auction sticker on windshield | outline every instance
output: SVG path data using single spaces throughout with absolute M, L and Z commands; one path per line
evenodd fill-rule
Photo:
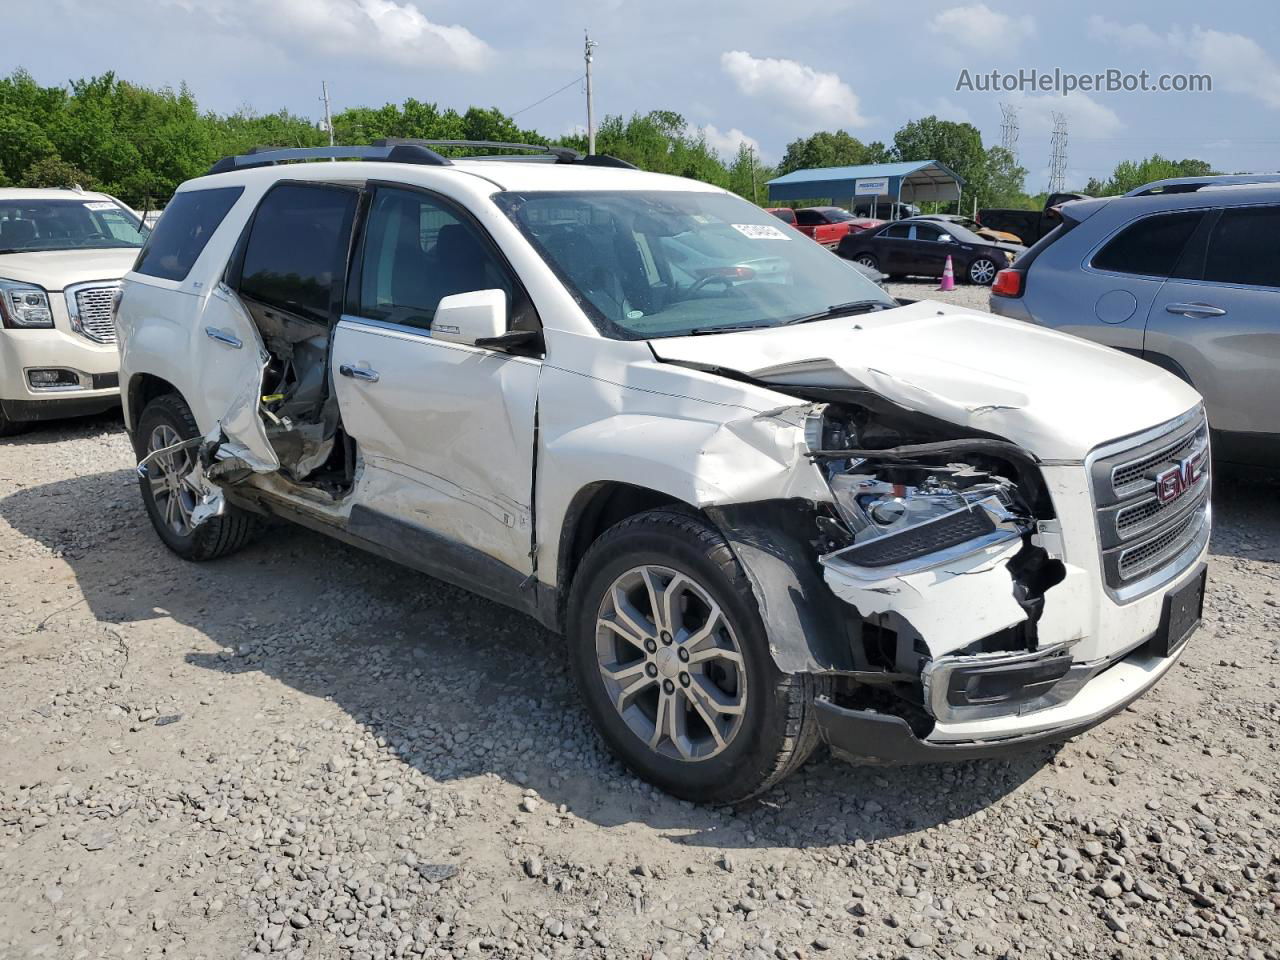
M 93 211 L 97 211 L 112 210 L 116 209 L 116 204 L 109 201 L 91 201 L 83 204 L 86 209 Z
M 749 238 L 754 239 L 774 239 L 791 240 L 780 228 L 769 225 L 749 224 L 732 224 L 733 228 Z

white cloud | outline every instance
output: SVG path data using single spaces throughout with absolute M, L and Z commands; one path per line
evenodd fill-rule
M 794 60 L 773 58 L 757 58 L 746 51 L 726 51 L 721 57 L 721 67 L 743 94 L 769 102 L 789 113 L 798 126 L 804 126 L 812 123 L 839 128 L 859 127 L 869 122 L 861 111 L 859 97 L 836 73 L 818 71 Z
M 736 157 L 740 147 L 744 145 L 754 149 L 758 159 L 760 155 L 760 144 L 757 140 L 735 127 L 723 132 L 712 124 L 705 124 L 699 131 L 709 146 L 724 158 L 731 161 Z
M 1193 60 L 1198 71 L 1210 74 L 1213 78 L 1214 88 L 1252 96 L 1273 108 L 1280 108 L 1280 65 L 1253 39 L 1240 34 L 1221 32 L 1196 26 L 1186 35 L 1171 35 L 1174 45 L 1184 50 Z
M 1154 48 L 1165 44 L 1166 39 L 1146 24 L 1137 23 L 1123 24 L 1098 15 L 1093 15 L 1088 20 L 1090 34 L 1096 39 L 1111 42 L 1115 42 L 1128 47 Z
M 1095 15 L 1090 20 L 1090 31 L 1095 37 L 1130 48 L 1157 50 L 1180 55 L 1189 60 L 1195 72 L 1206 73 L 1212 77 L 1213 89 L 1253 96 L 1271 108 L 1280 108 L 1280 64 L 1256 41 L 1248 36 L 1195 26 L 1188 30 L 1175 28 L 1162 35 L 1143 24 L 1123 24 Z
M 1035 33 L 1035 24 L 1030 15 L 1012 16 L 993 10 L 984 3 L 949 8 L 939 12 L 929 21 L 928 30 L 952 43 L 984 53 L 997 49 L 1007 49 Z
M 390 61 L 402 67 L 478 70 L 489 64 L 494 50 L 464 26 L 434 24 L 412 3 L 393 0 L 169 0 L 172 4 L 195 14 L 209 16 L 221 27 L 265 33 L 282 46 L 301 48 L 309 53 Z
M 1054 125 L 1052 114 L 1056 112 L 1064 114 L 1068 120 L 1068 137 L 1073 133 L 1093 138 L 1102 137 L 1120 131 L 1124 125 L 1115 112 L 1084 93 L 1073 92 L 1065 96 L 1053 94 L 1030 95 L 1015 91 L 1006 98 L 1018 108 L 1019 125 L 1022 135 L 1050 133 Z

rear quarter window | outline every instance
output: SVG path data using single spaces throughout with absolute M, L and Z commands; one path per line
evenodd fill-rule
M 133 270 L 143 275 L 178 281 L 184 280 L 211 237 L 245 189 L 238 186 L 179 192 L 172 198 L 139 255 Z
M 1093 257 L 1092 266 L 1099 270 L 1145 276 L 1167 278 L 1173 271 L 1187 243 L 1202 218 L 1203 212 L 1193 211 L 1148 216 L 1129 225 L 1113 238 Z
M 1280 207 L 1224 208 L 1211 234 L 1204 269 L 1204 281 L 1280 288 Z

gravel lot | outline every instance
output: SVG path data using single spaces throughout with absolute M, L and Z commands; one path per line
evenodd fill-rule
M 1280 510 L 1272 483 L 1219 482 L 1207 622 L 1176 671 L 1133 708 L 1075 742 L 1004 761 L 909 769 L 846 767 L 823 755 L 763 800 L 735 810 L 698 808 L 655 793 L 606 756 L 578 706 L 554 638 L 525 617 L 304 531 L 282 527 L 232 559 L 196 567 L 165 553 L 145 522 L 119 421 L 110 417 L 40 429 L 0 445 L 0 958 L 229 957 L 274 953 L 295 958 L 474 957 L 760 958 L 845 957 L 1280 957 Z M 934 283 L 894 285 L 902 296 L 930 295 Z

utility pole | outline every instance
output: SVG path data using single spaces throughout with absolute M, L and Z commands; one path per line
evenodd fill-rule
M 585 39 L 584 48 L 587 118 L 588 153 L 594 155 L 596 151 L 592 79 L 593 48 L 599 44 L 590 40 L 589 35 L 584 32 Z
M 999 103 L 1002 114 L 1001 137 L 1001 146 L 1017 161 L 1017 142 L 1019 134 L 1019 126 L 1016 106 L 1011 103 Z
M 1051 139 L 1051 147 L 1052 151 L 1049 178 L 1049 189 L 1051 193 L 1064 191 L 1067 165 L 1067 118 L 1065 114 L 1056 111 L 1051 114 L 1054 121 L 1054 128 Z
M 335 135 L 331 117 L 330 102 L 327 86 L 327 81 L 322 80 L 322 99 L 324 106 L 324 120 L 330 146 L 335 145 Z
M 748 149 L 750 161 L 751 169 L 753 193 L 752 199 L 753 203 L 758 203 L 758 198 L 757 175 L 754 151 L 754 147 L 748 144 Z

